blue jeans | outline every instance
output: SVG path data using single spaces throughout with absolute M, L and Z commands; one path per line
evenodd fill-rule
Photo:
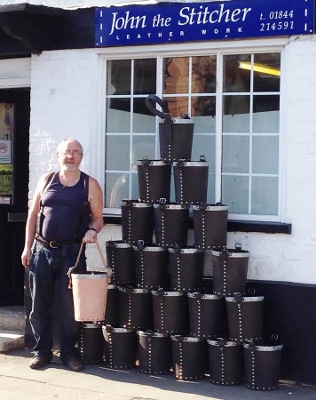
M 80 247 L 77 243 L 55 249 L 47 248 L 35 241 L 32 256 L 30 262 L 29 283 L 32 301 L 32 309 L 29 319 L 35 341 L 35 356 L 44 356 L 51 360 L 52 356 L 53 340 L 52 310 L 55 288 L 58 294 L 57 304 L 60 322 L 59 336 L 60 350 L 60 359 L 64 364 L 73 356 L 79 356 L 78 348 L 76 346 L 79 336 L 80 322 L 75 321 L 74 316 L 74 310 L 72 292 L 68 287 L 69 280 L 67 274 L 69 267 L 74 266 Z M 86 258 L 83 250 L 75 272 L 86 271 Z

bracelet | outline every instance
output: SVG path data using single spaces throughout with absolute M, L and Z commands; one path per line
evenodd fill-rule
M 96 232 L 97 233 L 98 233 L 96 229 L 92 227 L 88 227 L 90 228 L 87 230 L 92 230 Z

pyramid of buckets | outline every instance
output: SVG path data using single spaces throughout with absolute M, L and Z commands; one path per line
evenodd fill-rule
M 87 363 L 104 362 L 108 368 L 123 369 L 138 367 L 140 372 L 154 375 L 172 373 L 178 380 L 195 380 L 207 377 L 213 384 L 232 385 L 244 383 L 246 387 L 256 390 L 275 390 L 278 385 L 282 346 L 276 334 L 267 339 L 262 339 L 263 296 L 256 296 L 253 290 L 246 291 L 249 253 L 236 244 L 235 250 L 226 248 L 228 206 L 220 204 L 207 204 L 208 164 L 203 156 L 196 162 L 191 160 L 193 137 L 193 121 L 186 115 L 179 119 L 171 118 L 166 104 L 157 96 L 151 95 L 146 100 L 147 107 L 159 117 L 160 160 L 138 160 L 139 200 L 121 200 L 122 220 L 122 240 L 106 242 L 107 261 L 112 269 L 112 282 L 108 287 L 106 312 L 103 322 L 87 321 L 81 323 L 80 350 L 83 361 Z M 190 207 L 192 211 L 194 233 L 194 246 L 187 246 Z M 170 188 L 172 167 L 176 202 L 170 202 Z M 211 257 L 212 277 L 206 276 Z M 155 103 L 159 104 L 163 111 L 156 110 Z

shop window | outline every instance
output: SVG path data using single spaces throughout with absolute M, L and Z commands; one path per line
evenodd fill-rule
M 146 108 L 145 99 L 149 94 L 154 93 L 163 98 L 168 105 L 172 117 L 176 118 L 188 113 L 194 122 L 194 135 L 192 160 L 199 160 L 203 154 L 209 163 L 208 203 L 221 202 L 228 205 L 231 219 L 278 220 L 279 210 L 279 153 L 280 97 L 280 53 L 268 53 L 222 54 L 218 52 L 211 55 L 111 60 L 107 61 L 106 126 L 106 167 L 105 194 L 106 208 L 111 209 L 120 208 L 121 198 L 138 198 L 137 160 L 145 158 L 159 159 L 156 117 Z

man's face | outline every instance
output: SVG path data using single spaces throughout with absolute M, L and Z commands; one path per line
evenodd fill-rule
M 71 171 L 78 170 L 81 162 L 82 160 L 82 151 L 80 147 L 77 142 L 67 141 L 57 154 L 57 157 L 60 165 L 62 169 L 68 170 Z

